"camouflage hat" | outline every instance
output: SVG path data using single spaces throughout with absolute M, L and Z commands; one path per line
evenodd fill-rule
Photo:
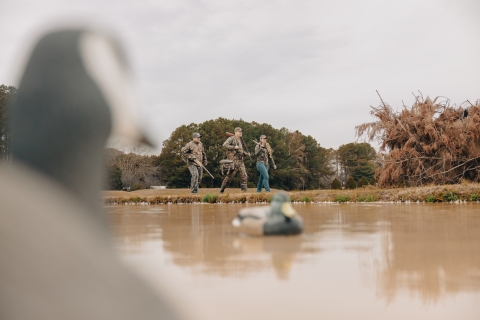
M 267 138 L 267 136 L 266 135 L 262 135 L 261 134 L 260 139 Z
M 242 132 L 243 131 L 240 127 L 236 127 L 234 130 L 234 132 L 241 131 Z
M 192 136 L 194 137 L 192 138 L 198 138 L 202 136 L 197 132 L 196 132 L 195 133 L 194 132 Z

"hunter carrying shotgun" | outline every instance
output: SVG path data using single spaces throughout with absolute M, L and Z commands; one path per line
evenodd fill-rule
M 266 135 L 261 135 L 259 140 L 261 141 L 259 142 L 252 140 L 257 144 L 255 148 L 255 155 L 257 156 L 257 160 L 256 167 L 260 174 L 259 181 L 257 185 L 257 192 L 261 192 L 264 187 L 266 192 L 270 192 L 268 171 L 269 167 L 269 158 L 272 162 L 273 168 L 276 169 L 276 166 L 272 154 L 273 152 L 269 144 L 268 144 Z
M 206 156 L 203 145 L 200 141 L 201 136 L 199 133 L 195 132 L 192 137 L 193 137 L 192 141 L 188 142 L 186 146 L 181 149 L 182 155 L 187 158 L 187 162 L 188 168 L 191 174 L 191 193 L 197 193 L 202 177 L 204 169 L 213 177 L 208 170 L 204 167 L 208 164 Z
M 227 132 L 228 139 L 224 142 L 223 147 L 227 149 L 227 159 L 233 162 L 233 169 L 228 171 L 227 175 L 223 181 L 221 186 L 220 193 L 223 193 L 227 185 L 235 176 L 238 172 L 240 179 L 240 185 L 243 192 L 247 192 L 247 175 L 243 159 L 244 156 L 250 156 L 245 143 L 242 137 L 243 133 L 241 127 L 236 127 L 233 134 Z

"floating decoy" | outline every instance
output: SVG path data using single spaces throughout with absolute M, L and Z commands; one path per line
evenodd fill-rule
M 49 33 L 35 45 L 10 109 L 11 149 L 14 163 L 0 169 L 0 301 L 0 319 L 35 319 L 39 320 L 78 319 L 98 320 L 103 319 L 182 319 L 177 302 L 170 294 L 170 288 L 159 288 L 155 291 L 121 262 L 112 246 L 101 205 L 101 190 L 103 186 L 103 150 L 108 136 L 112 134 L 138 141 L 147 141 L 133 112 L 134 102 L 130 96 L 129 78 L 126 61 L 117 40 L 105 34 L 88 30 L 62 30 Z
M 289 196 L 286 192 L 279 192 L 274 195 L 272 199 L 269 207 L 261 207 L 245 208 L 239 211 L 238 215 L 232 222 L 233 226 L 237 228 L 242 233 L 259 236 L 266 235 L 294 235 L 302 233 L 303 229 L 303 221 L 292 206 Z

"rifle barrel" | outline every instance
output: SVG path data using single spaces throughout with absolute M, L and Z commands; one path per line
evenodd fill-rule
M 213 180 L 214 178 L 214 177 L 206 168 L 198 159 L 194 159 L 196 160 L 194 162 L 200 165 L 212 178 Z
M 244 137 L 240 137 L 241 141 L 246 152 L 249 153 L 249 157 L 251 161 L 252 163 L 253 161 L 249 152 L 248 151 L 246 144 L 243 138 Z

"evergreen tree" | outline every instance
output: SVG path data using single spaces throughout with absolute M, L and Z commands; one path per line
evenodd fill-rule
M 376 171 L 378 167 L 376 164 L 371 161 L 362 159 L 358 161 L 356 166 L 352 168 L 351 169 L 351 175 L 354 179 L 354 180 L 358 181 L 362 178 L 364 178 L 368 181 L 372 180 Z
M 369 184 L 369 181 L 363 176 L 358 180 L 357 187 L 360 188 Z
M 355 189 L 357 188 L 357 184 L 353 178 L 354 177 L 349 177 L 345 183 L 345 188 L 348 189 Z
M 122 179 L 121 181 L 122 176 L 122 172 L 120 168 L 116 165 L 113 165 L 108 167 L 107 178 L 107 190 L 122 190 L 123 186 Z
M 332 181 L 331 185 L 331 189 L 338 190 L 342 189 L 341 182 L 336 178 Z
M 341 145 L 336 152 L 337 160 L 341 165 L 344 176 L 352 176 L 356 182 L 362 177 L 368 178 L 366 180 L 371 180 L 378 166 L 371 160 L 374 160 L 376 156 L 376 150 L 367 143 L 348 143 L 350 144 Z

